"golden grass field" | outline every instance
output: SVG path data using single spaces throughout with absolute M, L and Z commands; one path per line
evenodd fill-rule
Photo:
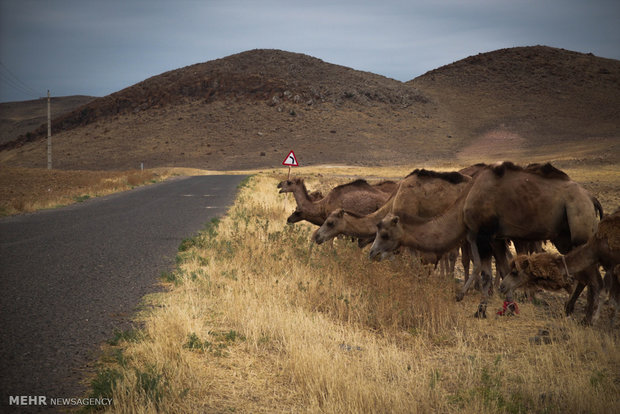
M 479 296 L 471 291 L 460 304 L 453 299 L 460 281 L 442 279 L 438 274 L 404 255 L 393 261 L 375 263 L 368 261 L 367 252 L 348 240 L 336 240 L 333 246 L 315 246 L 309 242 L 314 227 L 308 224 L 285 225 L 285 220 L 296 205 L 291 195 L 278 194 L 276 184 L 287 175 L 279 171 L 255 173 L 240 189 L 236 201 L 224 218 L 210 222 L 197 237 L 184 241 L 179 249 L 176 271 L 161 276 L 167 291 L 145 297 L 133 331 L 119 332 L 104 347 L 97 374 L 91 381 L 91 395 L 113 397 L 111 412 L 131 413 L 154 412 L 187 413 L 203 412 L 442 413 L 620 413 L 620 336 L 618 326 L 610 327 L 607 304 L 593 327 L 580 325 L 585 299 L 579 300 L 575 317 L 568 318 L 562 313 L 566 294 L 541 294 L 547 303 L 519 302 L 520 314 L 512 317 L 491 316 L 483 321 L 473 318 Z M 410 172 L 406 169 L 372 169 L 334 168 L 294 170 L 306 177 L 309 188 L 324 191 L 355 176 L 398 177 Z M 618 202 L 617 171 L 575 169 L 565 171 L 585 185 L 596 182 L 594 192 L 609 212 Z M 503 299 L 495 294 L 488 309 L 501 309 Z M 541 329 L 549 331 L 548 341 L 533 341 Z

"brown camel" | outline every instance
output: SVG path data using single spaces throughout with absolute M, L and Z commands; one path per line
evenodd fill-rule
M 341 234 L 372 242 L 372 238 L 376 235 L 377 223 L 389 212 L 396 212 L 404 217 L 431 217 L 441 213 L 449 207 L 471 180 L 469 176 L 454 172 L 438 172 L 421 169 L 416 169 L 400 182 L 392 197 L 378 210 L 365 216 L 349 212 L 344 209 L 339 209 L 332 211 L 323 224 L 313 235 L 313 239 L 318 245 L 328 241 Z M 425 253 L 420 254 L 421 262 L 436 265 L 441 260 L 441 274 L 445 276 L 454 274 L 454 265 L 458 251 L 458 246 L 455 251 L 442 255 Z
M 412 217 L 414 220 L 420 217 L 433 217 L 444 211 L 451 206 L 471 180 L 469 176 L 456 172 L 447 173 L 416 169 L 405 178 L 399 182 L 398 187 L 392 197 L 380 208 L 371 214 L 363 215 L 344 209 L 339 209 L 332 211 L 321 227 L 315 233 L 313 238 L 316 243 L 320 244 L 341 234 L 354 237 L 363 238 L 373 237 L 377 229 L 377 225 L 389 212 L 404 218 Z
M 566 253 L 573 248 L 586 242 L 596 229 L 597 213 L 602 214 L 601 206 L 586 190 L 563 173 L 549 164 L 528 166 L 523 168 L 507 162 L 493 166 L 484 167 L 451 208 L 441 215 L 432 219 L 411 223 L 390 213 L 379 223 L 376 237 L 370 252 L 370 257 L 375 258 L 404 244 L 419 250 L 441 253 L 452 249 L 465 237 L 470 244 L 474 265 L 474 275 L 481 275 L 483 284 L 482 297 L 476 316 L 485 317 L 488 294 L 491 287 L 491 254 L 495 255 L 500 274 L 506 274 L 508 269 L 505 239 L 528 241 L 551 240 L 560 252 Z M 585 321 L 590 324 L 598 306 L 598 298 L 602 282 L 597 270 L 591 267 L 575 275 L 579 283 L 567 305 L 567 313 L 572 312 L 576 300 L 584 286 L 588 285 L 588 308 Z M 475 278 L 471 277 L 457 296 L 457 300 L 461 300 Z
M 605 280 L 609 294 L 610 301 L 615 309 L 612 319 L 612 325 L 620 303 L 620 209 L 612 214 L 602 219 L 595 234 L 584 244 L 573 249 L 564 256 L 551 253 L 542 253 L 530 255 L 519 255 L 510 262 L 510 272 L 505 278 L 500 286 L 500 291 L 510 296 L 515 288 L 535 286 L 550 290 L 566 289 L 570 294 L 575 281 L 575 275 L 593 266 L 602 265 L 606 270 L 606 276 Z
M 306 220 L 317 225 L 321 225 L 332 210 L 341 207 L 362 214 L 367 214 L 376 210 L 387 201 L 397 183 L 381 183 L 374 187 L 364 180 L 356 180 L 350 183 L 337 186 L 331 190 L 324 198 L 314 201 L 310 198 L 303 179 L 287 179 L 279 183 L 280 193 L 292 192 L 297 203 L 297 209 L 286 221 L 290 223 L 301 220 Z

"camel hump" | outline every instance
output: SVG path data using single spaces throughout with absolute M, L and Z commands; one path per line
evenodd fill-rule
M 489 166 L 496 176 L 501 177 L 508 171 L 521 171 L 537 175 L 549 179 L 556 179 L 570 181 L 570 178 L 567 174 L 548 163 L 543 164 L 537 163 L 533 163 L 524 168 L 509 161 L 499 163 Z
M 458 184 L 463 182 L 467 180 L 466 176 L 458 172 L 439 172 L 431 170 L 421 169 L 416 169 L 407 176 L 408 177 L 415 175 L 421 178 L 432 178 L 441 179 L 453 184 Z
M 362 179 L 358 179 L 348 183 L 339 185 L 335 187 L 334 187 L 332 191 L 343 191 L 355 189 L 355 190 L 362 189 L 367 189 L 372 190 L 372 187 L 366 180 Z
M 527 166 L 525 170 L 544 177 L 552 179 L 558 179 L 568 181 L 570 180 L 570 177 L 564 172 L 555 167 L 549 163 L 539 164 L 541 163 L 532 163 Z

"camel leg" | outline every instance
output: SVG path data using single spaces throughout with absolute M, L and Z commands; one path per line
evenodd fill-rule
M 471 286 L 472 282 L 480 282 L 483 284 L 482 276 L 483 266 L 480 251 L 481 247 L 483 249 L 484 257 L 489 259 L 489 267 L 492 254 L 492 249 L 490 240 L 483 237 L 479 239 L 478 235 L 468 231 L 467 238 L 471 251 L 471 256 L 474 263 L 474 270 L 471 277 L 465 282 L 461 291 L 457 293 L 456 298 L 457 301 L 461 301 Z M 482 289 L 487 289 L 486 295 L 488 292 L 488 287 L 482 286 Z M 490 266 L 488 270 L 491 270 Z
M 597 288 L 592 288 L 592 285 L 588 285 L 588 293 L 587 300 L 586 315 L 584 316 L 583 323 L 586 325 L 592 325 L 593 321 L 597 319 L 600 306 L 600 292 Z
M 610 327 L 613 328 L 617 317 L 620 305 L 620 264 L 608 271 L 606 275 L 606 279 L 610 277 L 609 294 L 609 304 L 613 307 L 613 311 L 612 316 L 610 320 Z
M 598 265 L 594 265 L 584 271 L 588 277 L 588 293 L 586 313 L 584 320 L 584 324 L 591 325 L 595 319 L 596 321 L 600 307 L 600 293 L 603 288 L 603 281 L 598 270 Z
M 508 273 L 509 269 L 509 255 L 511 256 L 507 248 L 505 241 L 501 240 L 495 240 L 491 242 L 492 251 L 496 261 L 496 269 L 497 273 L 494 284 L 494 288 L 497 290 L 502 279 Z
M 454 278 L 456 262 L 458 258 L 459 248 L 456 248 L 448 253 L 447 262 L 447 274 L 450 278 Z
M 468 242 L 464 240 L 461 247 L 461 262 L 463 267 L 464 273 L 464 278 L 465 282 L 467 282 L 469 278 L 470 263 L 471 251 Z
M 577 300 L 581 293 L 584 289 L 586 285 L 580 282 L 578 282 L 575 287 L 568 301 L 566 302 L 565 307 L 565 312 L 567 316 L 571 315 L 574 311 L 574 307 Z
M 474 241 L 470 240 L 470 234 L 467 235 L 468 243 L 470 248 L 471 256 L 470 256 L 474 266 L 471 277 L 467 277 L 464 285 L 461 290 L 462 291 L 457 292 L 456 300 L 461 301 L 471 286 L 474 281 L 478 279 L 481 271 L 481 267 L 480 258 L 477 245 L 475 241 L 475 236 L 472 237 Z
M 478 246 L 476 240 L 476 235 L 468 232 L 467 236 L 467 240 L 470 246 L 472 261 L 473 259 L 474 268 L 471 276 L 465 283 L 460 292 L 457 292 L 456 300 L 461 301 L 469 289 L 471 285 L 475 280 L 479 280 L 481 274 L 482 268 L 481 260 Z
M 477 318 L 487 318 L 486 312 L 488 301 L 489 296 L 492 291 L 493 287 L 493 276 L 491 262 L 491 257 L 489 256 L 481 260 L 482 262 L 482 269 L 481 273 L 482 283 L 482 298 L 477 311 L 474 316 Z
M 451 253 L 445 253 L 445 254 L 441 256 L 439 263 L 440 267 L 440 274 L 442 278 L 447 278 L 449 275 L 449 254 Z

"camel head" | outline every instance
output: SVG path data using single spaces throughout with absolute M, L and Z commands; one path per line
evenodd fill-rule
M 294 192 L 297 187 L 301 185 L 305 185 L 303 179 L 297 178 L 295 179 L 289 179 L 281 181 L 276 187 L 280 189 L 279 193 Z
M 303 216 L 302 212 L 296 209 L 287 219 L 287 224 L 293 224 L 301 221 L 305 219 Z
M 344 229 L 346 224 L 344 219 L 344 215 L 346 214 L 344 209 L 336 209 L 330 213 L 325 221 L 313 235 L 313 239 L 317 244 L 321 244 L 332 239 L 338 235 L 341 234 Z
M 397 251 L 400 246 L 404 231 L 399 217 L 389 212 L 377 226 L 377 232 L 369 253 L 369 258 L 372 260 L 379 260 L 383 259 Z
M 538 287 L 553 291 L 556 290 L 565 289 L 570 293 L 572 285 L 572 280 L 566 276 L 565 268 L 560 255 L 549 253 L 536 253 L 529 255 L 519 255 L 513 258 L 510 262 L 510 271 L 504 278 L 500 286 L 500 292 L 505 293 L 514 291 L 514 289 L 524 287 Z
M 511 293 L 517 288 L 522 287 L 527 284 L 531 276 L 528 272 L 529 268 L 529 255 L 519 255 L 510 260 L 510 269 L 509 274 L 505 275 L 500 285 L 500 292 L 504 294 Z

